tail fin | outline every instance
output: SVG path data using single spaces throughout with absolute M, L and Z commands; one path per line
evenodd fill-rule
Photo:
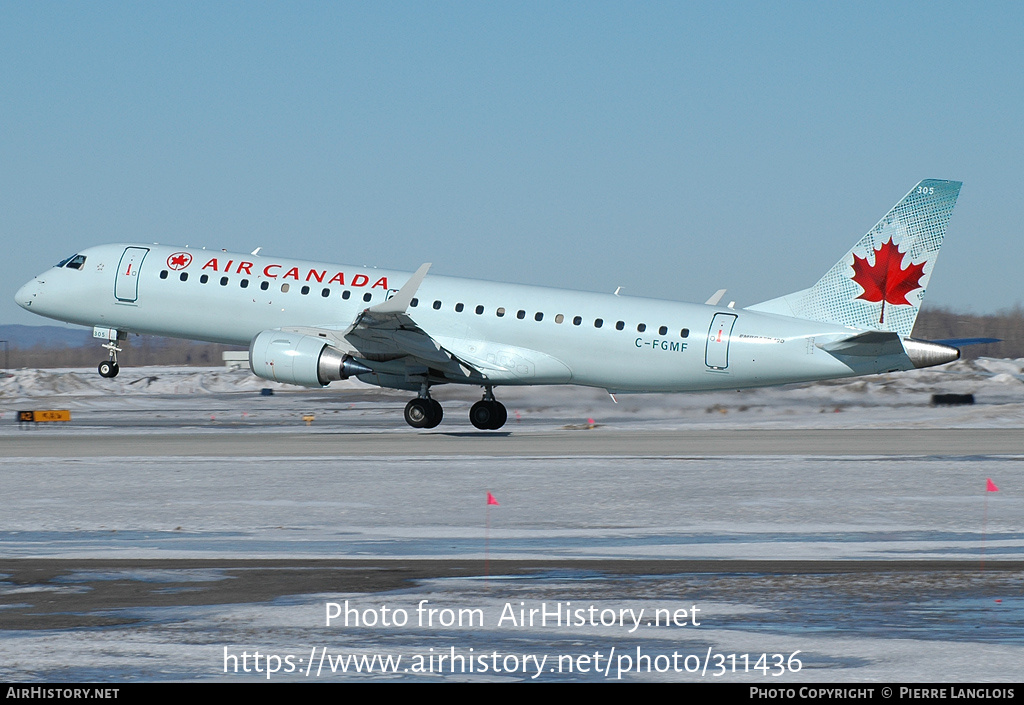
M 922 180 L 811 288 L 748 307 L 752 310 L 850 326 L 862 329 L 894 332 L 906 337 L 911 333 L 943 240 L 948 223 L 962 184 L 956 181 Z

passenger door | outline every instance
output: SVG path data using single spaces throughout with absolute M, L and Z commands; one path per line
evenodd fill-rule
M 136 302 L 138 297 L 138 275 L 145 256 L 149 253 L 149 248 L 133 247 L 127 247 L 122 255 L 115 280 L 114 293 L 116 300 L 123 302 Z

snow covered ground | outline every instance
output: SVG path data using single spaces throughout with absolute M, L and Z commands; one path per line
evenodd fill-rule
M 575 422 L 593 418 L 604 425 L 642 423 L 644 428 L 703 427 L 887 427 L 896 422 L 909 427 L 1024 427 L 1024 359 L 1010 360 L 982 358 L 928 369 L 845 380 L 730 392 L 618 395 L 616 404 L 603 390 L 575 387 L 501 387 L 496 392 L 509 408 L 511 424 L 518 410 L 522 422 L 537 417 L 556 417 Z M 291 410 L 316 408 L 364 410 L 367 417 L 384 408 L 402 408 L 411 394 L 376 388 L 354 380 L 333 383 L 327 391 L 308 390 L 261 380 L 246 370 L 219 368 L 156 367 L 123 369 L 119 378 L 101 379 L 94 370 L 18 370 L 10 378 L 0 378 L 0 412 L 6 414 L 44 400 L 92 413 L 138 409 L 190 419 L 181 411 L 195 411 L 197 415 L 222 407 L 240 414 L 263 407 Z M 477 387 L 443 386 L 432 390 L 440 401 L 468 404 L 480 397 Z M 977 403 L 970 407 L 933 407 L 930 403 L 934 393 L 974 394 Z M 265 387 L 292 401 L 255 396 Z M 381 428 L 392 428 L 391 418 Z
M 137 608 L 115 615 L 134 624 L 103 627 L 0 631 L 0 659 L 6 680 L 132 680 L 267 677 L 223 670 L 242 651 L 290 655 L 301 666 L 272 676 L 302 681 L 315 646 L 333 655 L 387 653 L 408 659 L 393 673 L 324 675 L 320 679 L 366 678 L 530 679 L 525 655 L 577 656 L 573 673 L 544 667 L 538 680 L 613 680 L 624 660 L 597 674 L 582 654 L 706 654 L 719 655 L 801 652 L 802 671 L 777 676 L 728 664 L 723 675 L 627 670 L 622 679 L 801 681 L 1019 681 L 1024 670 L 1022 572 L 981 570 L 981 560 L 1024 560 L 1024 503 L 1020 503 L 1022 457 L 997 455 L 648 457 L 642 450 L 620 457 L 286 457 L 134 457 L 114 448 L 109 457 L 75 457 L 75 438 L 109 433 L 150 434 L 266 434 L 301 427 L 304 413 L 317 417 L 309 432 L 415 433 L 400 418 L 408 394 L 382 391 L 354 382 L 320 392 L 288 388 L 225 369 L 125 368 L 115 380 L 103 380 L 92 370 L 25 370 L 0 381 L 0 444 L 31 434 L 54 441 L 52 457 L 0 457 L 0 558 L 217 558 L 382 558 L 400 563 L 412 559 L 560 559 L 565 568 L 538 576 L 440 579 L 393 592 L 300 595 L 266 603 Z M 941 368 L 848 381 L 714 394 L 620 396 L 617 404 L 599 390 L 568 388 L 500 389 L 514 434 L 549 433 L 589 422 L 615 430 L 907 428 L 1024 429 L 1024 360 L 981 360 Z M 649 576 L 625 579 L 572 569 L 580 559 L 849 560 L 958 560 L 979 570 L 875 573 L 866 576 L 761 574 Z M 603 625 L 511 627 L 497 624 L 506 605 L 568 602 L 599 609 L 701 608 L 702 626 L 637 629 Z M 325 603 L 348 600 L 362 609 L 386 604 L 413 612 L 423 598 L 440 607 L 481 609 L 486 624 L 469 627 L 325 627 Z M 519 656 L 515 672 L 425 673 L 400 668 L 451 649 Z M 88 589 L 97 576 L 83 574 L 65 583 L 21 586 L 0 582 L 0 625 L 15 596 Z M 463 416 L 478 390 L 441 388 L 437 392 L 453 430 L 472 432 Z M 72 423 L 21 430 L 14 416 L 22 408 L 70 408 Z M 934 407 L 932 393 L 974 393 L 974 406 Z M 174 572 L 199 582 L 230 579 L 220 570 Z M 117 577 L 144 582 L 167 580 L 163 572 L 130 571 Z M 489 510 L 482 499 L 489 490 L 502 504 Z M 1001 492 L 985 494 L 986 477 L 995 479 Z

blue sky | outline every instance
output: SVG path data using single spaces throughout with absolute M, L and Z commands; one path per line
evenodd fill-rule
M 1024 74 L 1024 5 L 1017 3 L 923 3 L 389 2 L 28 3 L 0 1 L 0 229 L 7 251 L 0 261 L 0 323 L 47 323 L 17 308 L 11 298 L 19 285 L 78 248 L 119 240 L 250 250 L 262 245 L 264 254 L 409 269 L 431 260 L 434 273 L 512 281 L 694 301 L 725 287 L 740 307 L 809 286 L 921 178 L 945 178 L 965 181 L 926 303 L 982 313 L 1021 304 Z

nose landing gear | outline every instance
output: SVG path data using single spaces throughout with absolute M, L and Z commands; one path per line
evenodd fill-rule
M 119 366 L 117 360 L 117 353 L 122 351 L 122 348 L 117 345 L 117 342 L 126 338 L 127 334 L 111 329 L 102 329 L 94 328 L 94 336 L 99 337 L 106 337 L 108 342 L 101 346 L 109 352 L 109 360 L 101 362 L 98 366 L 98 371 L 101 377 L 108 378 L 116 377 L 119 372 Z
M 98 366 L 98 371 L 101 377 L 108 378 L 116 377 L 119 372 L 119 366 L 116 361 L 110 360 L 112 361 L 103 361 Z

